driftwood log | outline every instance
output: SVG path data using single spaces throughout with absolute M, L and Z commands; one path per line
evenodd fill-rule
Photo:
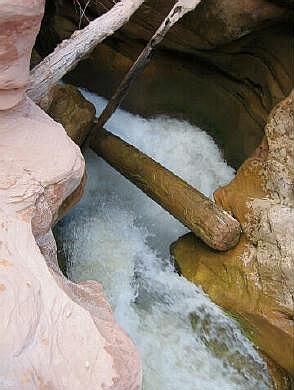
M 88 138 L 91 148 L 99 155 L 179 220 L 211 247 L 218 250 L 227 250 L 237 244 L 240 236 L 240 225 L 234 218 L 218 207 L 210 200 L 183 180 L 132 146 L 102 128 L 126 95 L 131 84 L 149 62 L 153 50 L 162 40 L 171 27 L 185 14 L 193 9 L 199 4 L 201 0 L 178 0 L 166 18 L 162 23 L 119 86 L 106 108 L 98 119 Z M 122 26 L 142 3 L 145 0 L 121 0 L 107 13 L 96 19 L 81 31 L 76 31 L 69 39 L 64 41 L 32 71 L 31 76 L 32 81 L 27 93 L 34 101 L 45 109 L 50 97 L 50 89 L 55 84 L 100 42 Z
M 31 82 L 27 90 L 28 96 L 36 103 L 40 105 L 46 110 L 47 103 L 46 99 L 50 99 L 50 90 L 62 77 L 76 66 L 80 60 L 86 56 L 101 42 L 110 35 L 123 26 L 140 6 L 144 0 L 122 0 L 117 3 L 107 12 L 90 22 L 84 29 L 75 31 L 70 38 L 63 41 L 57 46 L 55 50 L 40 62 L 31 72 Z
M 208 245 L 217 250 L 224 251 L 230 249 L 238 243 L 240 236 L 240 223 L 200 192 L 170 171 L 131 145 L 107 131 L 95 125 L 92 131 L 96 135 L 91 140 L 90 146 L 95 152 L 156 202 L 186 226 Z

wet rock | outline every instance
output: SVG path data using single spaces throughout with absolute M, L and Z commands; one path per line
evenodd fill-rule
M 68 135 L 76 144 L 81 145 L 85 139 L 95 118 L 95 108 L 93 104 L 86 100 L 76 87 L 69 85 L 56 85 L 51 92 L 51 101 L 46 111 L 52 118 L 63 125 Z
M 293 355 L 293 315 L 294 219 L 293 196 L 294 171 L 293 167 L 294 157 L 293 143 L 294 129 L 293 115 L 294 111 L 293 98 L 293 92 L 272 111 L 265 129 L 266 136 L 254 155 L 244 162 L 233 181 L 215 193 L 216 202 L 236 217 L 242 225 L 243 233 L 239 244 L 233 249 L 225 253 L 217 253 L 210 250 L 190 233 L 172 245 L 172 252 L 183 275 L 201 286 L 215 302 L 236 315 L 250 337 L 256 345 L 290 374 L 294 376 Z

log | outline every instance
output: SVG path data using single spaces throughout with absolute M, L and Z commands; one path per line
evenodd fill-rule
M 45 109 L 47 104 L 46 99 L 49 94 L 50 90 L 62 77 L 76 66 L 78 62 L 92 51 L 99 43 L 119 29 L 128 21 L 131 16 L 140 6 L 144 0 L 122 0 L 117 3 L 107 12 L 89 23 L 84 29 L 75 31 L 70 38 L 63 41 L 55 48 L 54 52 L 50 54 L 31 71 L 31 83 L 27 90 L 28 96 L 36 103 L 40 105 Z
M 162 22 L 161 24 L 131 67 L 121 82 L 113 95 L 100 115 L 97 121 L 97 126 L 102 128 L 126 96 L 130 87 L 135 80 L 142 72 L 151 59 L 151 56 L 155 48 L 159 45 L 173 25 L 187 13 L 193 10 L 202 0 L 180 0 L 176 2 L 167 16 Z M 91 132 L 85 140 L 85 144 L 90 143 Z
M 197 236 L 212 248 L 221 251 L 227 250 L 235 246 L 239 241 L 241 229 L 239 222 L 200 192 L 170 171 L 131 145 L 107 131 L 97 126 L 97 123 L 92 130 L 95 136 L 91 138 L 91 142 L 90 146 L 95 152 L 156 202 L 187 227 Z

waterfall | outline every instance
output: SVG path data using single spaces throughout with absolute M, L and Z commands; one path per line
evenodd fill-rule
M 244 337 L 235 321 L 228 316 L 204 294 L 202 290 L 176 273 L 169 254 L 169 245 L 187 231 L 180 223 L 92 152 L 86 151 L 88 178 L 84 198 L 57 227 L 57 232 L 61 237 L 68 262 L 68 276 L 74 280 L 95 279 L 101 283 L 115 314 L 116 319 L 137 345 L 143 364 L 143 390 L 203 390 L 226 389 L 231 390 L 270 389 L 271 387 L 265 364 L 248 339 Z M 234 171 L 224 161 L 213 139 L 200 129 L 184 121 L 161 117 L 148 120 L 118 109 L 105 127 L 153 158 L 208 196 L 212 196 L 213 190 L 233 179 Z M 104 99 L 83 90 L 85 97 L 94 103 L 98 115 L 106 103 Z

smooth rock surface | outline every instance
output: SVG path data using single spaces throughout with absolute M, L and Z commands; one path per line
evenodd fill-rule
M 229 42 L 274 22 L 286 20 L 290 12 L 279 4 L 266 0 L 204 0 L 195 10 L 185 16 L 180 22 L 176 24 L 161 45 L 166 48 L 188 53 L 200 49 L 210 49 Z M 112 7 L 113 0 L 104 0 L 89 3 L 85 0 L 78 0 L 81 8 L 73 7 L 71 0 L 55 1 L 47 6 L 47 14 L 56 13 L 56 23 L 61 23 L 56 32 L 63 32 L 65 37 L 71 29 L 71 22 L 77 22 L 81 25 L 85 24 L 90 19 L 99 16 Z M 122 29 L 122 33 L 130 38 L 146 41 L 160 24 L 175 3 L 171 0 L 146 0 L 132 18 Z M 66 18 L 67 22 L 62 21 L 62 17 Z
M 7 1 L 3 0 L 0 3 L 0 110 L 12 107 L 22 100 L 24 92 L 29 80 L 29 72 L 30 56 L 32 48 L 35 42 L 35 38 L 39 30 L 44 8 L 45 0 L 33 0 L 28 2 L 27 0 L 11 0 Z
M 0 214 L 0 388 L 7 389 L 118 389 L 139 389 L 141 381 L 141 371 L 139 357 L 132 342 L 116 323 L 99 283 L 88 281 L 76 284 L 65 279 L 58 268 L 55 243 L 51 229 L 56 220 L 81 197 L 85 176 L 85 164 L 80 150 L 66 134 L 64 129 L 23 94 L 28 81 L 31 50 L 41 20 L 44 1 L 0 0 Z
M 57 217 L 59 208 L 64 200 L 78 187 L 84 172 L 84 162 L 79 150 L 67 136 L 62 126 L 56 123 L 29 100 L 26 99 L 14 108 L 0 113 L 1 158 L 0 199 L 1 243 L 0 252 L 0 307 L 1 311 L 0 334 L 1 343 L 0 354 L 0 385 L 16 389 L 27 388 L 77 389 L 82 387 L 102 389 L 138 389 L 140 381 L 140 365 L 136 350 L 129 339 L 114 321 L 111 310 L 104 297 L 99 284 L 92 282 L 87 282 L 77 285 L 66 280 L 57 268 L 55 243 L 51 231 L 51 227 Z
M 239 167 L 244 160 L 253 153 L 263 137 L 263 130 L 268 115 L 273 106 L 289 94 L 293 81 L 291 68 L 292 64 L 292 54 L 291 12 L 286 8 L 267 0 L 249 1 L 222 0 L 216 1 L 204 0 L 193 13 L 186 15 L 168 34 L 141 77 L 136 82 L 129 92 L 123 105 L 129 111 L 147 116 L 162 114 L 187 120 L 204 129 L 213 137 L 224 152 L 225 159 L 234 167 Z M 159 24 L 167 13 L 172 1 L 147 0 L 121 31 L 115 34 L 100 45 L 66 77 L 67 81 L 87 88 L 107 98 L 111 97 L 119 83 Z M 57 42 L 69 36 L 73 30 L 79 26 L 80 13 L 78 8 L 74 9 L 69 0 L 61 3 L 53 2 L 48 6 L 45 21 L 38 40 L 38 49 L 42 55 L 52 51 Z M 82 24 L 110 8 L 112 2 L 108 0 L 88 3 Z M 81 1 L 82 7 L 87 1 Z

